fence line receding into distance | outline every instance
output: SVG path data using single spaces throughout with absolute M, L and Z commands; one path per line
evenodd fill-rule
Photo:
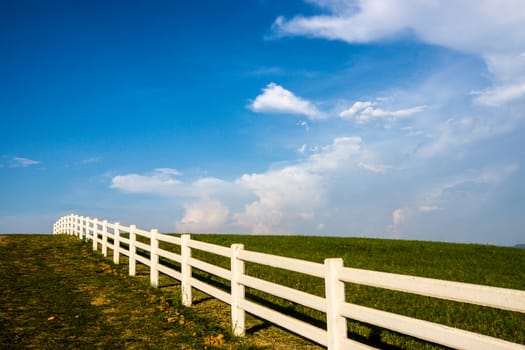
M 137 262 L 149 266 L 151 286 L 158 287 L 160 272 L 181 282 L 182 302 L 185 306 L 192 306 L 192 287 L 199 290 L 230 305 L 232 331 L 237 337 L 245 334 L 245 312 L 275 324 L 326 347 L 330 350 L 349 349 L 373 349 L 347 337 L 347 319 L 363 322 L 430 342 L 458 349 L 525 349 L 523 345 L 431 322 L 408 317 L 346 302 L 345 297 L 345 283 L 353 283 L 454 301 L 525 313 L 525 291 L 433 279 L 344 267 L 342 258 L 326 259 L 324 264 L 245 250 L 243 244 L 234 244 L 229 247 L 220 246 L 191 239 L 190 235 L 175 236 L 162 234 L 155 230 L 145 231 L 133 225 L 127 226 L 72 214 L 61 218 L 54 224 L 53 233 L 73 235 L 86 241 L 91 240 L 94 251 L 100 249 L 104 256 L 108 256 L 108 249 L 112 250 L 114 263 L 118 264 L 120 255 L 128 256 L 129 276 L 135 276 Z M 325 281 L 325 298 L 314 295 L 245 274 L 244 267 L 246 261 L 317 277 Z M 321 328 L 267 307 L 245 298 L 245 288 L 255 289 L 325 313 L 326 317 L 326 328 Z M 192 267 L 230 281 L 231 285 L 229 293 L 192 276 Z M 230 258 L 230 270 L 192 257 L 193 249 Z M 159 241 L 179 246 L 180 254 L 175 253 L 159 248 Z M 160 258 L 180 264 L 180 271 L 163 264 Z M 145 244 L 137 240 L 137 236 L 147 237 L 151 244 Z M 137 253 L 137 249 L 149 253 L 149 258 Z

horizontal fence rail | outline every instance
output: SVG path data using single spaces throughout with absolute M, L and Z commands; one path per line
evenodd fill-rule
M 162 234 L 155 230 L 142 230 L 133 225 L 127 226 L 93 218 L 71 214 L 60 218 L 54 225 L 52 233 L 73 235 L 87 242 L 91 239 L 93 250 L 101 249 L 101 253 L 106 257 L 110 248 L 113 253 L 113 263 L 119 264 L 121 255 L 128 256 L 129 276 L 135 276 L 137 262 L 150 267 L 150 284 L 158 288 L 160 272 L 181 282 L 181 302 L 186 306 L 192 306 L 192 287 L 199 290 L 230 305 L 232 331 L 237 337 L 245 334 L 245 312 L 280 326 L 326 347 L 330 350 L 349 349 L 373 349 L 347 337 L 347 320 L 355 320 L 434 343 L 457 349 L 525 349 L 525 346 L 488 336 L 346 302 L 345 295 L 345 283 L 352 283 L 436 298 L 484 306 L 521 313 L 525 313 L 525 291 L 486 286 L 374 271 L 344 267 L 342 259 L 326 259 L 323 264 L 245 250 L 243 244 L 233 244 L 230 248 L 190 239 L 190 234 L 179 237 Z M 322 297 L 245 274 L 245 263 L 253 263 L 300 273 L 324 280 L 326 296 Z M 321 312 L 326 315 L 326 327 L 319 327 L 259 304 L 245 297 L 245 288 L 257 290 Z M 225 291 L 192 276 L 192 269 L 200 270 L 230 282 L 230 291 Z M 192 249 L 224 257 L 230 259 L 230 269 L 220 267 L 192 257 Z M 179 254 L 159 248 L 159 242 L 172 244 L 178 247 Z M 178 264 L 180 271 L 173 268 L 172 262 Z M 143 240 L 149 240 L 149 245 L 136 238 Z M 170 266 L 165 265 L 162 261 L 167 261 Z

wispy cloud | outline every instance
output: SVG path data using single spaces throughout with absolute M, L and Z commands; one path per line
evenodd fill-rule
M 91 164 L 98 163 L 102 161 L 102 158 L 99 156 L 94 156 L 96 157 L 92 157 L 84 159 L 80 162 L 83 164 Z
M 321 116 L 321 112 L 317 109 L 313 103 L 297 96 L 290 91 L 274 83 L 269 83 L 263 90 L 262 94 L 258 95 L 255 99 L 248 107 L 253 111 L 259 113 L 282 114 L 293 114 L 304 115 L 311 119 L 319 118 Z
M 501 85 L 495 86 L 481 92 L 475 93 L 473 94 L 478 95 L 475 99 L 475 102 L 481 105 L 487 106 L 496 107 L 503 105 L 512 101 L 521 100 L 525 100 L 525 79 L 517 83 L 511 84 Z
M 352 118 L 361 111 L 373 105 L 373 102 L 367 101 L 357 101 L 349 108 L 339 113 L 339 116 L 344 119 L 348 118 L 348 119 Z
M 12 168 L 18 168 L 22 167 L 23 168 L 28 167 L 42 163 L 39 161 L 21 157 L 13 157 L 9 165 Z
M 456 119 L 452 118 L 438 124 L 434 125 L 434 130 L 429 132 L 428 141 L 421 145 L 416 151 L 417 155 L 427 158 L 445 154 L 460 147 L 502 134 L 513 128 L 514 122 L 512 119 L 507 120 L 503 118 L 498 120 L 492 118 L 474 117 L 465 117 Z
M 424 106 L 418 106 L 409 108 L 394 110 L 386 110 L 382 108 L 378 108 L 372 107 L 378 104 L 370 101 L 369 101 L 357 101 L 349 108 L 339 113 L 339 116 L 343 119 L 354 120 L 357 124 L 363 124 L 375 120 L 383 120 L 387 119 L 392 122 L 400 119 L 409 117 L 413 115 L 424 111 L 426 107 Z

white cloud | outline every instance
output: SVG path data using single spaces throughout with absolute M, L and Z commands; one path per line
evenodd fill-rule
M 416 198 L 407 196 L 406 202 L 411 204 L 401 206 L 395 209 L 392 213 L 392 220 L 391 224 L 387 226 L 387 230 L 392 237 L 397 238 L 405 237 L 405 232 L 402 232 L 402 228 L 409 222 L 420 220 L 422 216 L 437 212 L 444 212 L 458 208 L 465 208 L 467 204 L 469 210 L 473 210 L 473 207 L 480 207 L 489 201 L 489 194 L 494 188 L 519 169 L 518 164 L 511 164 L 478 171 L 471 171 L 433 185 L 425 191 L 420 189 L 412 193 Z
M 440 211 L 444 209 L 438 206 L 432 205 L 422 205 L 419 207 L 419 211 L 422 212 L 426 213 L 436 211 Z
M 149 174 L 131 174 L 113 177 L 112 187 L 131 193 L 148 193 L 160 196 L 168 195 L 184 210 L 176 222 L 177 232 L 234 232 L 268 234 L 312 233 L 326 230 L 333 234 L 344 234 L 419 238 L 428 237 L 425 232 L 414 233 L 415 222 L 421 229 L 422 220 L 434 220 L 456 208 L 480 206 L 489 199 L 493 188 L 519 169 L 517 164 L 489 168 L 479 171 L 474 169 L 459 176 L 452 175 L 446 180 L 423 169 L 421 177 L 428 177 L 426 185 L 405 179 L 400 168 L 386 176 L 381 175 L 394 168 L 376 160 L 369 144 L 365 146 L 361 137 L 337 137 L 330 143 L 303 159 L 285 166 L 273 167 L 268 171 L 243 175 L 232 181 L 208 177 L 185 183 L 176 178 L 178 171 L 157 169 Z M 362 177 L 364 170 L 378 175 Z M 401 192 L 403 200 L 401 204 L 397 200 Z
M 409 108 L 394 110 L 386 110 L 382 108 L 374 108 L 373 106 L 379 104 L 369 101 L 357 101 L 349 108 L 339 113 L 339 116 L 343 119 L 353 120 L 360 125 L 374 120 L 383 120 L 387 119 L 391 122 L 395 121 L 399 119 L 406 118 L 425 110 L 426 106 L 418 106 Z
M 185 213 L 182 219 L 176 223 L 176 228 L 178 232 L 188 232 L 209 233 L 218 232 L 224 229 L 224 226 L 227 222 L 230 212 L 228 208 L 224 204 L 217 200 L 211 200 L 201 200 L 185 205 Z
M 475 2 L 468 0 L 458 0 L 450 2 L 419 0 L 357 0 L 353 1 L 327 0 L 310 0 L 326 8 L 330 14 L 307 17 L 298 16 L 289 20 L 279 17 L 274 24 L 274 30 L 281 35 L 303 35 L 345 41 L 351 43 L 373 41 L 402 34 L 409 29 L 422 41 L 463 51 L 479 53 L 486 52 L 498 52 L 523 48 L 525 41 L 525 35 L 522 30 L 525 19 L 524 3 L 519 0 L 486 0 Z
M 144 175 L 137 174 L 117 175 L 112 178 L 111 188 L 120 190 L 129 193 L 145 193 L 163 195 L 167 196 L 180 193 L 183 189 L 180 185 L 184 184 L 179 180 L 172 177 L 180 174 L 175 169 L 159 168 L 153 171 L 152 173 Z
M 407 208 L 396 208 L 392 213 L 392 221 L 393 225 L 397 226 L 402 224 L 403 223 L 409 218 L 410 214 L 410 210 Z
M 512 174 L 516 172 L 520 167 L 516 164 L 511 164 L 480 171 L 463 174 L 437 185 L 423 195 L 422 204 L 419 205 L 419 211 L 425 213 L 436 211 L 446 210 L 449 204 L 455 202 L 455 196 L 465 197 L 466 193 L 475 196 L 484 191 L 480 190 L 474 191 L 468 189 L 468 187 L 477 186 L 484 188 L 488 188 L 499 184 Z
M 14 168 L 23 167 L 23 168 L 28 167 L 34 165 L 40 164 L 42 162 L 26 158 L 18 157 L 13 157 L 11 162 L 10 167 Z
M 428 134 L 429 141 L 425 143 L 418 148 L 416 154 L 422 157 L 428 158 L 444 154 L 454 149 L 507 132 L 512 128 L 515 122 L 513 118 L 503 119 L 476 117 L 462 117 L 464 118 L 449 119 L 442 123 L 434 126 L 434 130 Z
M 244 175 L 236 181 L 240 186 L 250 190 L 256 196 L 255 200 L 245 205 L 243 211 L 235 214 L 234 219 L 236 225 L 255 233 L 288 233 L 285 221 L 300 220 L 304 218 L 302 214 L 313 211 L 321 204 L 324 193 L 321 181 L 323 177 L 304 166 L 296 165 L 259 174 Z
M 326 205 L 326 193 L 332 184 L 326 179 L 336 176 L 347 169 L 360 169 L 359 165 L 366 157 L 360 137 L 340 137 L 334 139 L 332 143 L 323 147 L 303 160 L 290 165 L 260 173 L 245 174 L 233 181 L 226 181 L 215 178 L 202 178 L 190 183 L 185 183 L 176 178 L 180 172 L 172 169 L 159 168 L 148 174 L 128 174 L 113 177 L 111 187 L 127 193 L 144 193 L 179 198 L 184 202 L 185 214 L 177 223 L 177 230 L 199 232 L 221 231 L 234 228 L 243 232 L 283 234 L 293 232 L 298 233 L 296 225 L 307 222 L 313 227 L 318 223 L 314 221 Z
M 410 108 L 390 111 L 379 108 L 368 107 L 361 112 L 358 118 L 357 117 L 358 122 L 366 122 L 374 118 L 380 118 L 393 117 L 394 120 L 400 118 L 405 118 L 421 112 L 425 110 L 425 106 L 418 106 Z
M 521 87 L 525 82 L 525 60 L 523 54 L 525 47 L 525 5 L 522 0 L 484 0 L 475 2 L 468 0 L 444 1 L 410 0 L 357 0 L 351 1 L 329 0 L 310 0 L 314 3 L 326 9 L 326 14 L 307 17 L 299 16 L 289 19 L 282 17 L 276 19 L 273 26 L 275 33 L 282 36 L 291 35 L 299 35 L 345 41 L 349 43 L 365 43 L 402 36 L 411 33 L 420 41 L 479 56 L 485 61 L 488 70 L 499 87 L 487 91 L 486 96 L 481 98 L 478 102 L 490 104 L 501 103 L 525 97 Z
M 360 168 L 376 173 L 384 173 L 391 168 L 391 167 L 379 164 L 373 164 L 369 163 L 359 162 L 358 165 Z
M 256 99 L 248 107 L 253 111 L 259 113 L 288 114 L 293 114 L 304 115 L 312 119 L 318 118 L 321 116 L 321 112 L 310 102 L 295 95 L 281 86 L 274 83 L 270 83 L 263 89 L 263 93 L 256 97 Z
M 306 151 L 307 146 L 308 145 L 304 144 L 302 146 L 297 149 L 297 152 L 301 154 L 304 154 Z
M 392 238 L 398 239 L 404 236 L 400 231 L 400 226 L 406 222 L 412 215 L 411 209 L 407 207 L 402 207 L 395 209 L 392 213 L 392 223 L 386 228 Z
M 344 119 L 348 119 L 354 117 L 358 112 L 363 110 L 364 109 L 373 105 L 373 103 L 369 101 L 357 101 L 349 108 L 339 113 L 339 116 Z
M 244 175 L 236 181 L 241 186 L 250 190 L 257 198 L 253 201 L 245 205 L 244 210 L 234 215 L 235 224 L 240 227 L 251 232 L 281 234 L 293 232 L 299 223 L 309 222 L 311 226 L 315 224 L 311 222 L 328 206 L 327 194 L 333 185 L 329 179 L 336 177 L 350 169 L 356 169 L 361 160 L 367 156 L 362 146 L 362 141 L 360 137 L 340 137 L 334 139 L 332 143 L 323 147 L 317 152 L 310 155 L 305 161 L 278 169 L 258 174 Z
M 178 170 L 170 168 L 157 168 L 153 170 L 155 171 L 154 172 L 161 175 L 170 175 L 179 176 L 183 174 L 178 171 Z
M 301 121 L 295 124 L 304 128 L 304 130 L 309 131 L 310 129 L 310 127 L 306 121 Z
M 488 106 L 497 107 L 512 101 L 521 99 L 525 99 L 525 80 L 517 83 L 511 84 L 501 85 L 495 86 L 480 93 L 478 97 L 477 96 L 475 100 L 478 104 Z

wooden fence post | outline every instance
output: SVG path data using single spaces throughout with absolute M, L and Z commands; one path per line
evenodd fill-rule
M 324 263 L 325 269 L 325 294 L 327 305 L 327 310 L 326 314 L 327 322 L 328 350 L 343 350 L 342 340 L 347 337 L 347 327 L 346 318 L 340 314 L 339 308 L 345 301 L 345 284 L 339 278 L 339 272 L 343 267 L 343 260 L 339 258 L 333 259 L 325 259 Z
M 191 253 L 191 249 L 188 245 L 190 239 L 190 235 L 186 234 L 181 236 L 181 277 L 182 299 L 182 305 L 189 307 L 192 305 L 192 288 L 191 283 L 192 271 L 190 263 Z
M 120 237 L 119 222 L 115 222 L 114 225 L 114 233 L 113 231 L 114 237 L 114 241 L 113 246 L 114 244 L 113 256 L 113 260 L 115 264 L 119 264 L 120 248 Z
M 129 248 L 129 275 L 131 276 L 135 276 L 136 272 L 136 236 L 135 229 L 136 231 L 136 225 L 130 225 Z
M 158 250 L 159 246 L 159 242 L 157 238 L 158 232 L 157 228 L 150 231 L 151 235 L 150 240 L 150 284 L 155 288 L 157 288 L 159 284 L 159 273 L 158 269 L 159 259 Z
M 244 266 L 244 262 L 239 258 L 239 254 L 244 248 L 244 244 L 233 244 L 231 247 L 231 309 L 232 331 L 235 336 L 245 336 L 245 312 L 240 305 L 245 296 L 245 287 L 240 282 L 240 280 L 245 271 Z
M 107 220 L 104 220 L 102 223 L 102 253 L 104 257 L 107 257 Z
M 93 220 L 93 242 L 93 251 L 96 251 L 98 247 L 98 220 L 99 219 L 95 218 Z M 89 223 L 90 219 L 88 217 L 87 219 L 87 227 L 89 227 Z

